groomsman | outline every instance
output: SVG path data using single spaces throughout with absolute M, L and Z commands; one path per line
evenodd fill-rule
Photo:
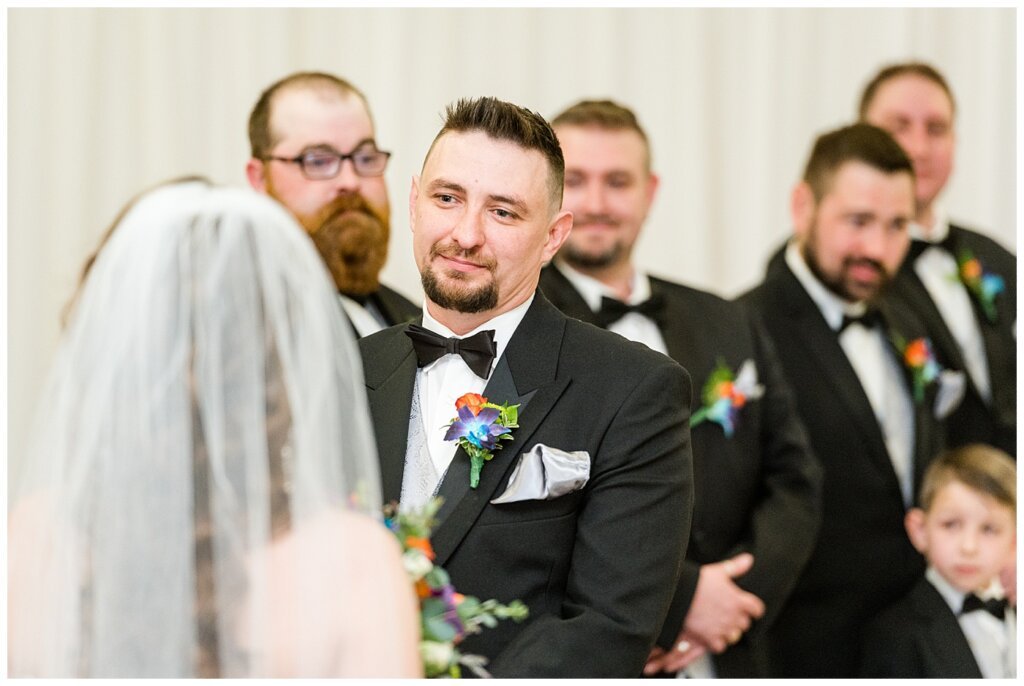
M 415 257 L 426 298 L 421 322 L 393 327 L 360 341 L 370 405 L 375 424 L 385 498 L 413 508 L 437 493 L 445 499 L 432 540 L 437 557 L 459 591 L 479 598 L 522 599 L 531 614 L 522 624 L 506 622 L 466 640 L 459 648 L 489 658 L 491 674 L 500 677 L 633 677 L 640 673 L 669 609 L 689 535 L 693 493 L 689 426 L 691 388 L 688 374 L 675 362 L 640 345 L 562 315 L 537 289 L 541 265 L 552 258 L 571 230 L 572 214 L 561 209 L 564 163 L 556 136 L 542 116 L 491 97 L 451 105 L 409 195 Z M 490 404 L 517 406 L 516 418 L 482 405 L 481 394 Z
M 249 118 L 249 135 L 252 155 L 245 168 L 251 187 L 274 198 L 287 208 L 309 233 L 334 279 L 344 311 L 359 337 L 416 317 L 420 309 L 404 296 L 379 283 L 379 274 L 386 261 L 389 237 L 389 202 L 383 174 L 391 154 L 378 148 L 366 97 L 349 82 L 326 73 L 298 72 L 279 80 L 262 93 Z
M 913 161 L 916 177 L 916 220 L 911 226 L 912 246 L 895 285 L 896 294 L 907 302 L 925 322 L 933 341 L 957 368 L 966 370 L 970 381 L 964 402 L 946 423 L 951 445 L 990 443 L 1015 456 L 1016 452 L 1016 256 L 986 236 L 950 222 L 938 199 L 953 169 L 955 141 L 955 101 L 945 78 L 931 66 L 920 63 L 903 63 L 883 68 L 866 86 L 860 102 L 860 119 L 888 130 Z
M 554 305 L 570 316 L 601 326 L 668 355 L 685 367 L 698 384 L 700 411 L 691 417 L 694 462 L 695 496 L 691 542 L 661 640 L 644 671 L 649 674 L 682 670 L 689 676 L 767 677 L 762 634 L 776 617 L 811 550 L 820 519 L 820 469 L 810 452 L 789 391 L 764 332 L 741 306 L 711 294 L 641 273 L 632 262 L 632 251 L 658 188 L 658 178 L 651 170 L 648 139 L 632 111 L 610 101 L 582 101 L 552 120 L 566 160 L 564 205 L 574 216 L 573 230 L 553 262 L 541 272 L 541 289 Z
M 925 467 L 942 446 L 933 414 L 940 383 L 925 329 L 905 305 L 878 297 L 903 260 L 910 243 L 908 226 L 914 215 L 914 171 L 905 153 L 887 133 L 873 126 L 858 123 L 818 137 L 801 181 L 791 195 L 791 214 L 796 236 L 769 264 L 764 282 L 742 298 L 762 317 L 788 380 L 795 391 L 798 409 L 824 471 L 823 523 L 813 554 L 768 636 L 774 677 L 856 677 L 863 623 L 906 592 L 924 571 L 924 562 L 907 539 L 902 523 Z

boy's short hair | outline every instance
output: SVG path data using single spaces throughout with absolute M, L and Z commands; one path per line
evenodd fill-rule
M 973 444 L 944 452 L 929 465 L 923 478 L 920 494 L 920 506 L 926 513 L 930 509 L 939 490 L 944 486 L 955 481 L 983 494 L 990 496 L 1016 513 L 1016 463 L 1004 452 L 989 445 Z

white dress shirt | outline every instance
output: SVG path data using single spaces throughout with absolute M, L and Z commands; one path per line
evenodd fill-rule
M 419 392 L 419 406 L 425 429 L 427 450 L 439 479 L 443 476 L 456 452 L 457 442 L 444 440 L 447 427 L 456 415 L 455 400 L 467 393 L 482 394 L 497 363 L 518 326 L 532 303 L 535 296 L 531 296 L 527 301 L 466 333 L 458 336 L 430 315 L 425 303 L 423 309 L 423 327 L 442 336 L 464 338 L 483 330 L 493 329 L 495 333 L 496 356 L 487 379 L 477 376 L 459 355 L 446 355 L 417 371 L 416 385 Z M 490 400 L 499 404 L 509 399 L 491 398 Z
M 607 329 L 630 340 L 643 343 L 653 350 L 667 355 L 667 346 L 663 336 L 656 322 L 643 314 L 636 312 L 629 312 L 620 319 L 610 325 Z M 584 300 L 590 309 L 596 313 L 600 310 L 602 296 L 620 300 L 619 295 L 612 289 L 600 281 L 578 271 L 557 258 L 553 264 L 570 282 Z M 629 305 L 635 305 L 643 302 L 651 297 L 650 278 L 634 270 L 629 298 L 625 302 Z
M 926 577 L 938 591 L 956 615 L 960 626 L 984 678 L 1016 678 L 1016 627 L 1014 610 L 1008 606 L 1004 619 L 1000 619 L 983 610 L 960 614 L 966 594 L 958 590 L 948 583 L 935 568 L 928 566 Z M 975 593 L 982 599 L 1006 597 L 1004 591 L 997 577 L 984 591 Z
M 913 404 L 901 366 L 902 362 L 893 351 L 882 327 L 865 328 L 861 323 L 853 323 L 840 333 L 839 342 L 854 370 L 869 401 L 882 432 L 887 450 L 899 483 L 904 505 L 910 507 L 914 491 L 913 474 L 913 456 L 915 441 L 915 428 Z M 830 328 L 836 331 L 840 329 L 844 315 L 852 317 L 862 316 L 867 308 L 864 302 L 849 303 L 831 292 L 811 272 L 795 243 L 791 241 L 786 249 L 785 258 L 787 264 L 820 310 Z
M 967 371 L 986 404 L 991 402 L 991 389 L 988 362 L 980 329 L 971 302 L 971 295 L 959 279 L 959 270 L 956 257 L 943 248 L 934 246 L 925 249 L 912 265 L 961 350 Z M 926 235 L 922 226 L 910 224 L 911 235 L 916 239 L 936 244 L 945 239 L 949 232 L 949 221 L 943 212 L 937 210 L 935 223 L 930 235 Z
M 350 321 L 360 337 L 364 337 L 388 327 L 383 323 L 383 316 L 370 302 L 365 306 L 339 292 L 339 299 L 345 312 L 348 316 Z

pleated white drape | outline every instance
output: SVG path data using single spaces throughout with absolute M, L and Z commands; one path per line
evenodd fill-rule
M 612 97 L 635 109 L 653 144 L 654 167 L 662 176 L 661 190 L 638 251 L 638 263 L 656 273 L 732 296 L 760 281 L 766 256 L 788 235 L 788 197 L 816 134 L 852 120 L 863 83 L 883 64 L 914 58 L 931 62 L 947 75 L 959 102 L 957 165 L 944 202 L 954 217 L 972 223 L 1015 250 L 1016 210 L 1016 11 L 1012 9 L 697 9 L 693 8 L 607 9 L 92 9 L 8 9 L 8 130 L 9 446 L 11 466 L 16 466 L 37 392 L 57 344 L 59 310 L 73 290 L 82 261 L 123 203 L 143 187 L 177 175 L 199 173 L 223 183 L 244 184 L 247 115 L 263 87 L 295 69 L 337 72 L 365 91 L 376 119 L 379 145 L 394 152 L 387 175 L 393 208 L 393 239 L 384 281 L 420 300 L 407 223 L 407 193 L 447 103 L 459 97 L 493 95 L 528 106 L 550 117 L 582 97 Z

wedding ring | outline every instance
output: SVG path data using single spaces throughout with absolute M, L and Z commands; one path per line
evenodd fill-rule
M 682 640 L 676 646 L 676 650 L 682 653 L 686 653 L 691 647 L 690 641 Z
M 738 628 L 730 634 L 729 639 L 729 644 L 731 645 L 736 643 L 740 640 L 742 633 Z

